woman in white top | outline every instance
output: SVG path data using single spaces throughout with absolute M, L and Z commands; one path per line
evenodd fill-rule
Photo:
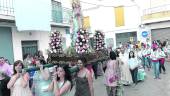
M 29 74 L 25 72 L 22 71 L 22 70 L 24 66 L 22 62 L 22 61 L 19 60 L 15 62 L 13 67 L 14 73 L 7 85 L 8 88 L 11 89 L 11 96 L 33 96 L 29 87 Z
M 62 66 L 64 67 L 59 66 L 61 67 L 58 67 L 56 72 L 54 73 L 53 80 L 47 89 L 43 90 L 46 92 L 49 91 L 53 91 L 55 95 L 56 96 L 70 96 L 69 93 L 70 95 L 71 86 L 72 88 L 71 84 L 72 86 L 71 81 L 71 76 L 68 68 L 70 68 L 66 65 Z
M 137 84 L 137 80 L 138 81 L 137 79 L 138 67 L 138 62 L 136 57 L 135 59 L 135 55 L 133 51 L 130 51 L 129 54 L 129 58 L 128 63 L 132 77 L 133 83 Z
M 155 78 L 153 79 L 160 79 L 159 74 L 160 74 L 159 69 L 160 64 L 159 63 L 159 53 L 157 49 L 158 48 L 153 48 L 153 51 L 151 53 L 151 57 L 154 71 Z

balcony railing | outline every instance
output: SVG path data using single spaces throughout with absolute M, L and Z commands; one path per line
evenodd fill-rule
M 155 7 L 150 8 L 143 10 L 143 15 L 146 15 L 156 13 L 167 11 L 170 11 L 170 4 L 166 4 L 164 5 L 163 5 Z
M 142 20 L 146 23 L 148 23 L 157 22 L 170 20 L 170 4 L 166 4 L 161 6 L 160 6 L 147 9 L 146 8 L 143 12 Z
M 71 9 L 66 8 L 62 7 L 62 8 L 55 10 L 57 9 L 52 9 L 52 21 L 56 23 L 66 24 L 70 24 L 72 22 L 70 22 L 72 17 L 72 13 Z
M 0 0 L 0 15 L 10 16 L 14 16 L 14 11 L 13 4 L 13 0 Z

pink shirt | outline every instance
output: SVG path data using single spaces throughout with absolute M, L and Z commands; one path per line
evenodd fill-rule
M 9 64 L 5 63 L 1 65 L 0 63 L 0 71 L 4 72 L 9 76 L 11 77 L 12 73 L 13 73 L 12 70 L 11 66 Z

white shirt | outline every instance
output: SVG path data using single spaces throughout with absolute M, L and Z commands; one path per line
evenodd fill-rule
M 138 60 L 135 58 L 130 58 L 128 61 L 129 68 L 133 70 L 134 69 L 138 66 Z
M 146 55 L 151 54 L 151 49 L 146 49 L 142 51 L 142 55 L 145 56 Z
M 152 60 L 158 60 L 160 55 L 158 51 L 157 50 L 155 51 L 151 51 L 151 55 L 150 55 Z
M 159 54 L 159 58 L 165 58 L 166 56 L 164 52 L 165 51 L 160 51 Z

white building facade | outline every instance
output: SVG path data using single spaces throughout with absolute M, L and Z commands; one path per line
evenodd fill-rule
M 169 39 L 170 35 L 170 0 L 150 0 L 150 7 L 144 10 L 143 13 L 142 20 L 142 24 L 149 28 L 150 28 L 151 32 L 151 35 L 152 41 L 155 40 L 161 40 L 163 42 L 165 40 Z
M 27 53 L 31 53 L 32 55 L 38 51 L 39 50 L 43 51 L 45 58 L 47 58 L 47 49 L 49 49 L 50 32 L 38 31 L 30 30 L 32 31 L 21 32 L 17 30 L 17 27 L 15 23 L 15 18 L 14 13 L 15 11 L 13 5 L 13 0 L 0 0 L 0 38 L 1 36 L 0 44 L 4 46 L 0 46 L 0 56 L 4 57 L 10 60 L 11 64 L 12 63 L 17 60 L 23 60 L 23 56 Z M 63 45 L 64 49 L 69 46 L 68 42 L 66 45 L 66 40 L 70 39 L 69 38 L 68 34 L 70 33 L 70 29 L 71 23 L 70 25 L 71 13 L 72 13 L 70 7 L 69 5 L 68 7 L 68 3 L 62 3 L 61 1 L 53 0 L 51 2 L 53 6 L 50 7 L 53 7 L 54 5 L 59 7 L 52 8 L 51 17 L 52 18 L 51 25 L 51 31 L 60 31 L 63 37 Z
M 106 40 L 106 44 L 115 48 L 118 46 L 119 42 L 126 43 L 130 41 L 135 42 L 139 41 L 146 42 L 146 39 L 150 39 L 150 41 L 158 39 L 163 40 L 168 39 L 170 36 L 170 0 L 90 0 L 81 0 L 81 4 L 84 17 L 88 17 L 90 26 L 89 28 L 92 34 L 97 30 L 102 30 L 105 34 Z M 25 32 L 21 32 L 17 31 L 17 27 L 15 23 L 14 9 L 12 3 L 13 5 L 13 0 L 0 0 L 0 45 L 4 45 L 0 47 L 0 56 L 7 58 L 12 62 L 16 60 L 23 60 L 23 55 L 28 52 L 34 53 L 38 50 L 42 50 L 46 58 L 47 58 L 46 50 L 50 47 L 48 45 L 50 32 L 32 31 Z M 51 27 L 51 31 L 55 30 L 60 31 L 63 37 L 63 47 L 66 48 L 69 46 L 71 41 L 70 38 L 71 20 L 72 12 L 71 8 L 72 8 L 70 0 L 52 0 L 52 11 Z
M 168 39 L 170 33 L 169 22 L 170 12 L 169 14 L 170 4 L 170 0 L 119 0 L 107 0 L 109 1 L 101 0 L 92 0 L 94 1 L 83 0 L 82 5 L 87 6 L 84 9 L 83 14 L 85 17 L 89 16 L 90 21 L 90 26 L 92 33 L 96 30 L 101 30 L 105 32 L 106 38 L 106 42 L 108 38 L 112 38 L 114 43 L 110 45 L 115 45 L 112 47 L 116 48 L 117 45 L 118 47 L 119 42 L 125 43 L 131 41 L 140 41 L 145 43 L 147 39 L 151 42 L 151 41 L 156 40 L 162 40 Z M 124 12 L 123 13 L 124 24 L 121 26 L 116 26 L 116 14 L 117 14 L 114 9 L 118 7 L 122 7 Z

